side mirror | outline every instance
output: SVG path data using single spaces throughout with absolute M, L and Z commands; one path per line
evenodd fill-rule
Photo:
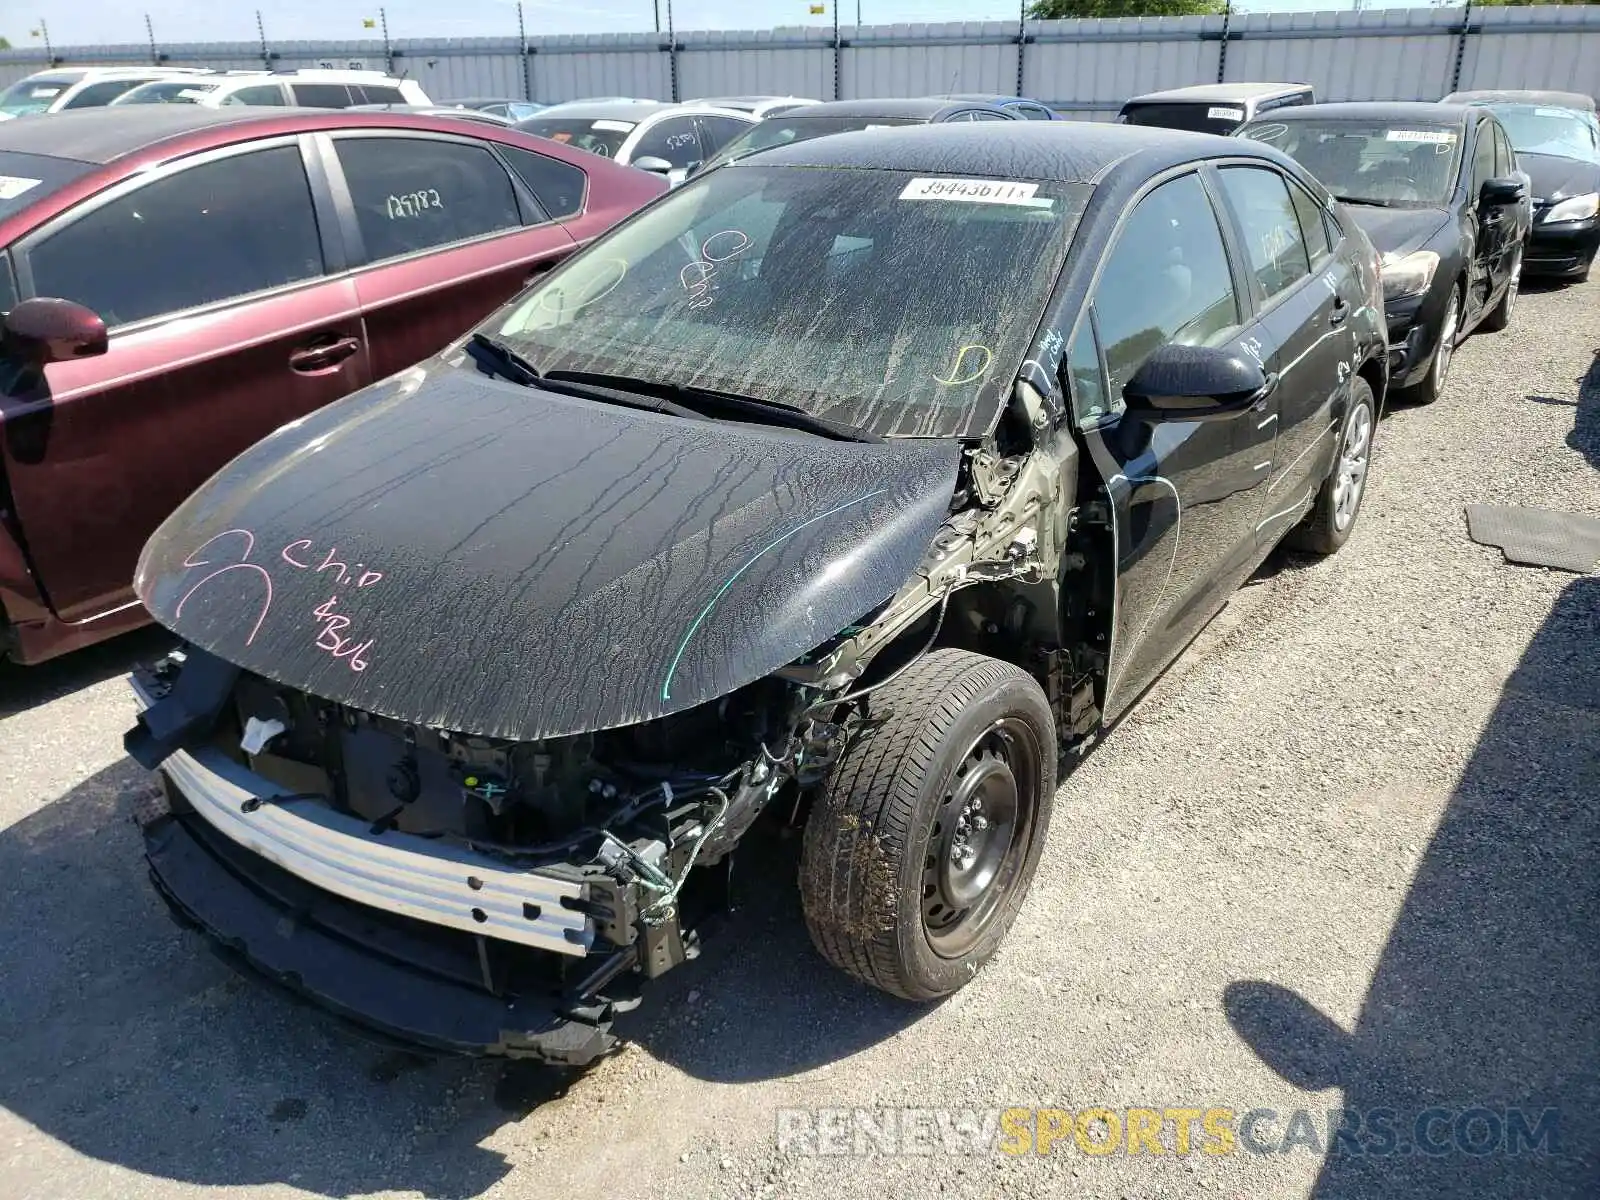
M 667 175 L 673 170 L 672 163 L 660 157 L 647 155 L 632 160 L 632 165 L 639 169 L 658 174 Z
M 19 302 L 6 314 L 0 336 L 5 356 L 39 367 L 51 363 L 102 355 L 109 349 L 105 323 L 96 313 L 84 306 L 68 300 L 51 298 L 33 298 Z
M 1273 381 L 1256 360 L 1232 347 L 1220 348 L 1167 344 L 1152 352 L 1123 389 L 1128 414 L 1149 422 L 1214 420 L 1227 418 L 1245 409 L 1269 392 Z
M 1526 186 L 1521 178 L 1514 175 L 1487 179 L 1480 189 L 1480 204 L 1484 206 L 1500 206 L 1520 203 L 1526 197 Z

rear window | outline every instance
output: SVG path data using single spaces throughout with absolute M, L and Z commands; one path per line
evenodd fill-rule
M 115 105 L 141 104 L 195 104 L 217 89 L 217 84 L 175 80 L 148 83 L 135 88 L 116 99 Z
M 587 177 L 583 171 L 570 164 L 518 147 L 497 143 L 497 148 L 536 197 L 541 207 L 553 218 L 567 217 L 582 212 Z
M 714 161 L 721 163 L 762 150 L 837 133 L 856 131 L 872 128 L 921 124 L 926 122 L 915 118 L 888 118 L 861 116 L 808 116 L 798 113 L 775 118 L 771 117 L 752 127 L 749 131 L 728 143 Z
M 9 217 L 74 180 L 94 170 L 94 165 L 73 160 L 13 152 L 0 151 L 0 220 Z
M 620 120 L 581 118 L 563 118 L 536 116 L 517 124 L 517 128 L 525 132 L 607 157 L 614 157 L 637 123 Z
M 25 79 L 0 92 L 0 111 L 16 116 L 45 112 L 54 101 L 82 78 L 82 73 L 69 76 Z
M 1220 102 L 1212 104 L 1192 103 L 1153 103 L 1127 106 L 1123 111 L 1122 122 L 1128 124 L 1226 135 L 1238 127 L 1245 119 L 1246 112 L 1243 103 Z

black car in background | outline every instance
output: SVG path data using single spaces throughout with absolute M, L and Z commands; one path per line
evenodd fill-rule
M 1507 134 L 1487 107 L 1429 103 L 1370 102 L 1322 104 L 1281 109 L 1240 129 L 1236 137 L 1266 143 L 1288 153 L 1321 180 L 1381 252 L 1392 381 L 1419 402 L 1432 403 L 1442 392 L 1455 346 L 1474 329 L 1502 330 L 1511 319 L 1531 221 L 1528 187 Z
M 974 98 L 929 97 L 844 100 L 809 104 L 772 115 L 733 139 L 697 170 L 703 171 L 758 151 L 836 133 L 912 125 L 1003 121 L 1027 119 L 1017 107 L 1004 107 Z
M 1008 121 L 844 133 L 767 150 L 695 178 L 583 249 L 445 353 L 285 428 L 229 463 L 154 535 L 138 567 L 138 594 L 186 648 L 135 683 L 145 709 L 128 749 L 169 779 L 170 812 L 144 814 L 154 882 L 178 912 L 276 979 L 393 1035 L 453 1050 L 587 1063 L 607 1048 L 614 1013 L 695 951 L 699 917 L 728 887 L 730 857 L 756 820 L 804 822 L 798 887 L 821 957 L 873 987 L 924 1003 L 954 993 L 993 955 L 1022 904 L 1046 841 L 1060 756 L 1123 714 L 1281 539 L 1327 554 L 1346 543 L 1359 513 L 1387 378 L 1379 276 L 1373 248 L 1306 171 L 1261 143 L 1110 125 Z
M 1312 85 L 1301 83 L 1235 82 L 1186 86 L 1132 97 L 1123 104 L 1117 119 L 1119 123 L 1186 130 L 1226 135 L 1269 112 L 1288 107 L 1313 104 L 1315 97 Z
M 1531 180 L 1533 223 L 1524 268 L 1526 274 L 1586 280 L 1600 242 L 1600 130 L 1593 97 L 1579 93 L 1548 91 L 1471 91 L 1451 94 L 1444 102 L 1481 104 L 1491 109 L 1509 135 L 1520 168 Z

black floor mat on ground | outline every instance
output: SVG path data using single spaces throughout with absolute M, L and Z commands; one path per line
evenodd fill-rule
M 1470 537 L 1476 542 L 1501 548 L 1508 562 L 1541 566 L 1585 574 L 1591 571 L 1600 557 L 1600 519 L 1557 511 L 1511 506 L 1467 505 L 1466 512 Z

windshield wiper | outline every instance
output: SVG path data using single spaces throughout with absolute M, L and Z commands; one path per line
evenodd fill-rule
M 696 409 L 710 408 L 759 417 L 765 423 L 796 429 L 839 440 L 873 443 L 882 442 L 883 438 L 867 429 L 814 415 L 800 408 L 764 398 L 608 373 L 556 370 L 545 374 L 545 380 L 569 381 L 575 384 L 633 390 L 663 397 L 663 402 L 677 407 L 687 404 Z
M 1339 195 L 1335 195 L 1335 199 L 1344 204 L 1385 208 L 1398 208 L 1403 206 L 1398 202 Z
M 599 384 L 608 377 L 596 376 L 594 384 L 574 377 L 584 373 L 556 371 L 546 376 L 506 343 L 484 333 L 473 333 L 466 346 L 467 352 L 484 372 L 524 386 L 533 386 L 557 393 L 694 420 L 705 419 L 701 413 L 666 400 L 645 398 Z

